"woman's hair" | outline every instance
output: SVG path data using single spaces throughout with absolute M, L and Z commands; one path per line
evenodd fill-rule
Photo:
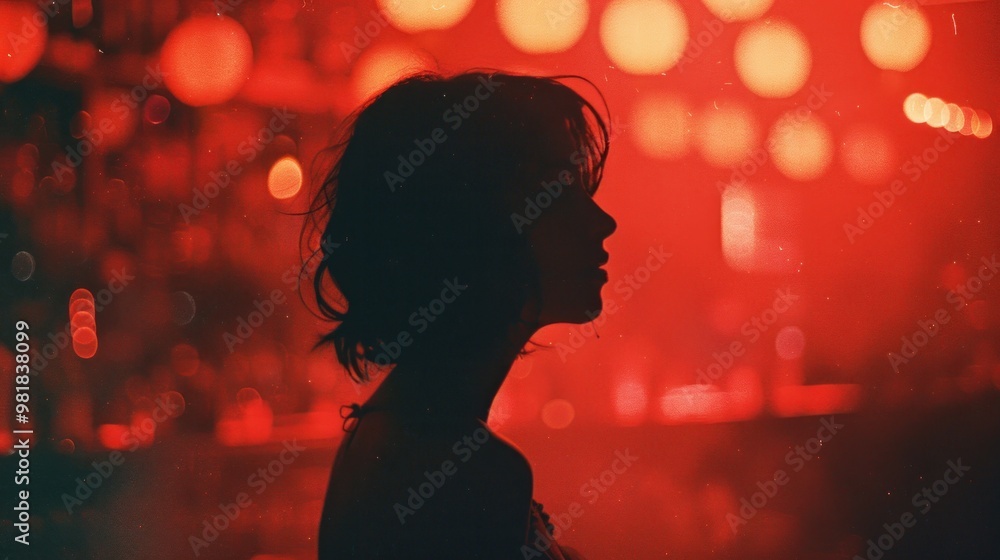
M 511 326 L 524 319 L 520 313 L 531 296 L 538 295 L 538 270 L 515 214 L 525 219 L 526 196 L 532 199 L 553 176 L 542 177 L 538 166 L 555 157 L 590 194 L 598 187 L 609 147 L 609 132 L 604 119 L 591 103 L 559 80 L 569 77 L 531 77 L 492 72 L 469 72 L 450 77 L 427 73 L 405 78 L 378 94 L 344 121 L 342 142 L 334 146 L 335 161 L 323 179 L 309 212 L 320 235 L 316 252 L 322 256 L 312 279 L 320 314 L 338 324 L 319 339 L 314 348 L 330 343 L 350 376 L 361 383 L 370 380 L 369 366 L 383 367 L 409 360 L 417 361 L 443 354 L 466 356 L 492 348 L 505 339 Z M 323 283 L 327 275 L 338 293 L 334 299 L 324 294 Z M 556 145 L 571 146 L 572 154 L 552 153 Z

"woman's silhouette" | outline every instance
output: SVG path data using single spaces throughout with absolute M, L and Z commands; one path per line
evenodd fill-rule
M 321 313 L 339 323 L 316 344 L 330 343 L 354 379 L 365 383 L 381 372 L 388 375 L 366 403 L 344 408 L 346 436 L 337 453 L 324 505 L 319 538 L 319 558 L 554 559 L 579 557 L 551 539 L 552 526 L 533 497 L 530 464 L 516 447 L 486 428 L 491 404 L 512 365 L 537 329 L 550 323 L 584 323 L 601 309 L 600 291 L 608 276 L 600 267 L 609 259 L 601 244 L 617 225 L 591 198 L 601 179 L 610 139 L 606 123 L 594 106 L 558 79 L 472 71 L 452 77 L 425 74 L 403 79 L 370 101 L 351 118 L 335 164 L 326 177 L 312 207 L 322 234 L 321 262 L 313 280 Z M 334 284 L 337 294 L 331 301 L 322 288 L 326 279 Z

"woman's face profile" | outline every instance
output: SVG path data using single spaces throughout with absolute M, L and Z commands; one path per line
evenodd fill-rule
M 574 155 L 580 153 L 563 147 L 554 158 L 551 154 L 537 163 L 542 183 L 531 198 L 538 205 L 540 215 L 525 232 L 538 267 L 541 296 L 539 321 L 541 325 L 563 322 L 570 323 L 584 323 L 595 319 L 602 309 L 601 288 L 608 280 L 608 273 L 602 268 L 609 256 L 602 242 L 615 231 L 617 225 L 614 219 L 598 205 L 589 193 L 594 188 L 586 189 L 575 170 Z

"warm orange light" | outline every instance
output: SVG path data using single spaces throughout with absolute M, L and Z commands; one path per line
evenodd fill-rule
M 979 120 L 975 110 L 970 107 L 962 106 L 961 110 L 963 114 L 963 125 L 959 132 L 965 136 L 973 135 L 973 125 L 978 126 Z
M 758 18 L 764 14 L 773 4 L 775 0 L 702 0 L 706 7 L 715 15 L 725 22 L 750 20 Z
M 696 146 L 701 155 L 708 163 L 720 167 L 729 167 L 738 165 L 748 158 L 759 141 L 759 127 L 751 111 L 743 105 L 731 102 L 721 103 L 715 102 L 704 109 L 698 116 L 695 132 Z
M 770 131 L 768 143 L 770 153 L 776 168 L 788 178 L 801 181 L 815 180 L 825 173 L 833 157 L 833 143 L 832 136 L 827 127 L 814 115 L 801 119 L 797 113 L 787 113 L 784 117 L 780 118 Z
M 757 205 L 750 190 L 743 187 L 729 187 L 722 193 L 721 215 L 721 223 L 722 231 L 721 236 L 723 255 L 728 265 L 732 268 L 738 270 L 750 270 L 753 266 L 753 259 L 755 254 L 757 237 L 756 226 Z
M 946 103 L 941 98 L 931 97 L 924 106 L 924 112 L 925 122 L 930 126 L 937 128 L 941 128 L 947 123 L 949 116 L 949 110 Z
M 281 200 L 294 197 L 300 191 L 303 180 L 303 172 L 297 158 L 290 156 L 286 156 L 276 161 L 272 166 L 268 175 L 268 189 L 273 197 Z
M 964 127 L 964 115 L 960 107 L 957 104 L 949 103 L 945 106 L 948 110 L 948 119 L 944 126 L 944 128 L 950 132 L 958 132 Z
M 925 111 L 925 107 L 928 101 L 927 97 L 919 93 L 912 93 L 903 102 L 904 113 L 909 120 L 915 123 L 924 123 L 928 120 Z
M 0 56 L 0 82 L 12 83 L 24 78 L 36 65 L 46 49 L 48 16 L 33 2 L 0 1 Z
M 928 20 L 916 2 L 900 2 L 895 4 L 887 2 L 877 2 L 868 8 L 862 19 L 860 34 L 862 46 L 866 55 L 875 66 L 886 70 L 908 71 L 917 66 L 926 56 L 931 44 L 931 28 Z
M 355 64 L 351 79 L 351 84 L 356 103 L 362 103 L 404 77 L 434 68 L 434 64 L 429 56 L 422 52 L 399 45 L 391 44 L 379 44 L 364 50 Z
M 973 134 L 980 139 L 985 139 L 992 133 L 993 125 L 991 116 L 985 110 L 980 110 L 975 113 L 977 118 L 975 120 L 973 126 Z
M 629 129 L 638 148 L 649 157 L 664 159 L 678 159 L 688 152 L 692 137 L 692 116 L 690 108 L 684 100 L 674 94 L 654 94 L 638 100 L 632 112 L 632 125 Z
M 681 57 L 688 40 L 688 23 L 683 11 L 674 0 L 614 0 L 604 11 L 600 24 L 600 38 L 605 51 L 615 66 L 631 74 L 656 74 L 664 72 L 675 65 Z
M 588 0 L 499 0 L 496 5 L 498 22 L 501 30 L 509 42 L 523 52 L 534 54 L 541 53 L 561 52 L 570 48 L 579 40 L 587 26 L 590 10 Z
M 221 103 L 234 97 L 244 85 L 249 77 L 253 61 L 253 52 L 250 38 L 245 29 L 237 22 L 228 16 L 193 16 L 175 27 L 166 38 L 161 51 L 161 63 L 165 82 L 170 91 L 182 102 L 192 106 L 201 106 Z
M 742 31 L 737 39 L 734 50 L 734 57 L 737 72 L 742 82 L 753 92 L 761 97 L 772 98 L 784 98 L 793 95 L 804 85 L 810 73 L 812 60 L 809 46 L 804 34 L 791 24 L 780 20 L 768 20 L 752 24 Z
M 428 30 L 439 30 L 449 28 L 459 23 L 469 12 L 474 4 L 474 0 L 377 0 L 380 13 L 395 27 L 407 33 L 415 33 Z

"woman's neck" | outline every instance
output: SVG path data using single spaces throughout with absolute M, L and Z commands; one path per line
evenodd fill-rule
M 520 352 L 535 330 L 525 326 L 513 328 L 505 344 L 473 356 L 452 357 L 444 356 L 440 358 L 415 362 L 402 362 L 393 369 L 367 402 L 368 406 L 394 411 L 405 417 L 413 415 L 446 417 L 461 421 L 481 420 L 486 423 L 493 401 Z

